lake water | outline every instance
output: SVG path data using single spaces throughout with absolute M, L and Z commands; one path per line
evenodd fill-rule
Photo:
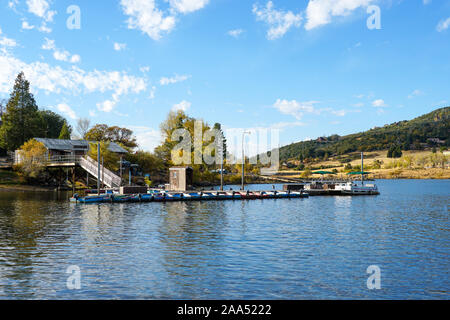
M 115 204 L 86 205 L 68 203 L 69 194 L 35 193 L 0 193 L 0 299 L 266 299 L 450 299 L 450 228 L 449 223 L 450 181 L 383 181 L 376 181 L 382 193 L 378 196 L 342 197 L 312 197 L 308 199 L 277 199 L 242 201 Z M 381 290 L 369 290 L 366 283 L 368 276 L 367 269 L 372 264 L 381 269 Z M 77 265 L 81 273 L 81 290 L 67 289 L 67 267 Z M 254 186 L 250 189 L 269 189 L 273 186 Z

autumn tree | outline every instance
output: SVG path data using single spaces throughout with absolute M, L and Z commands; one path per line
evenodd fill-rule
M 19 156 L 21 160 L 17 168 L 25 177 L 30 178 L 38 178 L 40 174 L 45 169 L 46 163 L 45 164 L 46 158 L 47 150 L 44 145 L 40 142 L 36 141 L 35 139 L 31 139 L 23 144 L 19 150 Z
M 181 109 L 177 111 L 170 111 L 166 119 L 160 126 L 161 134 L 164 140 L 162 144 L 154 149 L 157 156 L 167 163 L 171 162 L 171 152 L 180 141 L 172 141 L 172 135 L 175 130 L 185 128 L 186 122 L 193 120 L 193 119 L 187 116 Z

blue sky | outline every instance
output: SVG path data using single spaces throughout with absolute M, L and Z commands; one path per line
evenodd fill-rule
M 219 121 L 227 128 L 279 128 L 281 145 L 324 135 L 352 133 L 393 122 L 412 118 L 450 104 L 450 0 L 272 0 L 120 0 L 112 1 L 16 0 L 0 0 L 0 98 L 8 98 L 16 74 L 23 69 L 30 82 L 39 106 L 61 113 L 74 125 L 78 117 L 89 117 L 92 123 L 125 126 L 134 130 L 143 149 L 151 150 L 160 141 L 159 126 L 170 110 L 178 108 L 211 124 Z M 373 11 L 367 13 L 371 5 L 380 8 L 381 29 L 368 29 L 367 22 Z M 72 4 L 80 9 L 80 28 L 69 28 L 66 21 L 74 14 L 66 12 Z

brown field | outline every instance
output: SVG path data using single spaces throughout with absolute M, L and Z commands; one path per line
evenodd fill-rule
M 450 179 L 450 170 L 448 157 L 443 169 L 441 165 L 434 164 L 427 160 L 420 164 L 420 159 L 428 159 L 434 154 L 430 151 L 403 151 L 402 158 L 395 159 L 387 158 L 387 150 L 382 151 L 368 152 L 364 153 L 364 170 L 372 173 L 368 178 L 381 179 Z M 334 158 L 324 161 L 314 162 L 308 165 L 313 168 L 325 167 L 327 171 L 337 170 L 338 174 L 330 176 L 336 178 L 346 178 L 347 176 L 344 165 Z M 289 178 L 300 178 L 302 171 L 294 170 L 281 170 L 279 176 Z M 377 160 L 382 162 L 381 169 L 373 169 L 373 163 Z M 397 163 L 401 163 L 408 157 L 411 161 L 410 165 L 394 165 Z M 361 165 L 361 160 L 357 159 L 350 162 L 353 167 Z M 442 157 L 442 154 L 438 152 L 438 155 Z

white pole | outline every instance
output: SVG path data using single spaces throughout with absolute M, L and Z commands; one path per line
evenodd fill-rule
M 363 187 L 364 177 L 364 167 L 363 156 L 363 152 L 361 152 L 361 183 Z
M 99 196 L 100 194 L 100 143 L 98 143 L 97 148 L 97 161 L 98 165 L 97 180 L 97 191 Z

